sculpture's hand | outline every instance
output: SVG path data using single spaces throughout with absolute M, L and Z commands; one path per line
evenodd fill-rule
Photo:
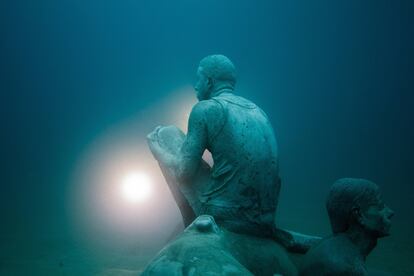
M 147 135 L 147 142 L 150 149 L 155 158 L 158 159 L 158 158 L 164 151 L 162 148 L 161 144 L 160 146 L 159 132 L 162 127 L 163 126 L 157 126 L 152 132 Z
M 150 149 L 152 153 L 155 158 L 159 162 L 164 166 L 175 171 L 177 168 L 177 162 L 178 157 L 176 153 L 171 151 L 171 149 L 167 143 L 171 142 L 170 140 L 166 139 L 165 130 L 170 128 L 168 127 L 159 126 L 154 129 L 154 131 L 147 135 L 147 141 Z
M 160 130 L 162 127 L 163 126 L 158 126 L 153 130 L 155 131 L 153 131 L 147 135 L 147 140 L 150 141 L 154 141 L 158 140 L 158 134 Z

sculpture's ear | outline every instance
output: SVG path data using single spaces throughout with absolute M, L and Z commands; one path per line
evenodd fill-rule
M 358 206 L 354 207 L 353 206 L 351 213 L 352 221 L 356 222 L 361 225 L 364 225 L 364 217 L 362 213 L 361 212 L 361 208 Z
M 214 84 L 214 79 L 210 77 L 208 77 L 207 80 L 207 84 L 208 90 L 211 90 L 213 88 Z

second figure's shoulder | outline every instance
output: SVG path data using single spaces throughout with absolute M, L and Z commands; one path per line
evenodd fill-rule
M 347 238 L 339 235 L 324 238 L 320 243 L 309 250 L 304 259 L 301 275 L 364 275 L 365 270 L 363 261 L 355 247 Z
M 357 250 L 355 246 L 346 236 L 340 234 L 338 235 L 333 235 L 325 238 L 317 245 L 311 249 L 309 253 L 314 254 L 320 255 L 320 257 L 327 257 L 329 260 L 329 257 L 341 258 L 345 258 L 349 256 L 355 256 L 359 255 L 359 251 Z

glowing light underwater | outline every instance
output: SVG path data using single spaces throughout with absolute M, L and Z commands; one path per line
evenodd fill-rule
M 103 244 L 119 244 L 139 241 L 144 244 L 157 243 L 170 235 L 181 221 L 179 212 L 165 181 L 157 162 L 153 157 L 146 143 L 146 135 L 158 125 L 178 125 L 185 133 L 189 113 L 196 100 L 194 90 L 189 86 L 174 91 L 168 96 L 163 98 L 128 118 L 110 126 L 97 136 L 79 159 L 78 163 L 73 175 L 73 184 L 70 191 L 69 207 L 73 215 L 73 225 L 81 239 L 98 245 Z
M 151 197 L 152 193 L 152 188 L 149 177 L 143 173 L 130 173 L 124 177 L 121 187 L 121 193 L 124 199 L 125 199 L 129 202 L 133 203 L 137 203 L 142 202 L 147 200 Z

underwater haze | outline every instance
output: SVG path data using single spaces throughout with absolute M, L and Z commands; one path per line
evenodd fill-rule
M 385 201 L 395 212 L 390 237 L 382 238 L 367 261 L 368 266 L 397 275 L 414 275 L 414 215 L 414 22 L 414 2 L 379 0 L 364 1 L 248 0 L 112 0 L 34 0 L 0 1 L 0 154 L 1 158 L 0 223 L 0 275 L 129 275 L 141 271 L 151 258 L 173 237 L 183 229 L 180 214 L 159 169 L 146 144 L 146 135 L 159 125 L 174 124 L 185 130 L 189 113 L 196 100 L 193 88 L 198 62 L 208 54 L 225 54 L 235 63 L 237 74 L 236 93 L 257 103 L 267 114 L 275 130 L 278 143 L 282 185 L 276 219 L 281 227 L 313 235 L 326 236 L 331 231 L 324 203 L 329 189 L 336 178 L 357 177 L 370 179 L 379 185 Z M 148 186 L 146 190 L 130 191 L 127 183 L 132 179 L 139 179 Z

